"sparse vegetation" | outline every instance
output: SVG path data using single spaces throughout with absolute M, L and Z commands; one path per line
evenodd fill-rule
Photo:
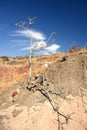
M 80 49 L 81 48 L 77 47 L 77 45 L 73 45 L 68 51 L 70 53 L 74 53 L 79 51 Z
M 9 58 L 7 56 L 3 56 L 0 58 L 4 61 L 9 61 Z
M 7 64 L 10 65 L 18 65 L 18 62 L 14 60 L 12 61 L 11 61 Z
M 68 50 L 66 53 L 66 54 L 71 55 L 80 54 L 87 53 L 87 47 L 82 47 L 82 48 L 75 45 L 74 45 L 69 49 Z

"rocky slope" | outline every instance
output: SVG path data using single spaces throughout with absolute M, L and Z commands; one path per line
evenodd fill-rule
M 25 130 L 77 130 L 87 130 L 87 53 L 81 53 L 83 54 L 78 54 L 69 56 L 65 56 L 60 59 L 61 60 L 57 59 L 55 63 L 49 66 L 49 68 L 44 72 L 40 75 L 33 76 L 31 82 L 29 79 L 25 79 L 15 85 L 2 94 L 0 96 L 0 130 L 20 130 L 18 129 Z M 12 93 L 16 90 L 17 90 L 18 88 L 20 92 L 14 97 L 12 97 Z

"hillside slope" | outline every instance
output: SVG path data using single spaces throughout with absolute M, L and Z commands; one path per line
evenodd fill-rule
M 2 61 L 4 60 L 0 58 L 0 93 L 4 92 L 5 91 L 9 88 L 13 86 L 15 84 L 16 84 L 22 80 L 28 78 L 29 76 L 29 71 L 30 67 L 29 65 L 29 61 L 28 57 L 17 57 L 15 58 L 9 58 L 9 61 Z M 44 65 L 48 62 L 51 64 L 53 64 L 54 63 L 56 59 L 59 59 L 65 54 L 61 53 L 57 53 L 57 54 L 45 56 L 40 56 L 32 57 L 32 75 L 34 75 L 42 73 L 45 69 Z
M 18 129 L 25 130 L 77 130 L 86 130 L 87 128 L 87 53 L 84 53 L 80 54 L 72 55 L 68 56 L 64 56 L 59 59 L 56 59 L 55 62 L 48 67 L 45 72 L 44 72 L 40 75 L 33 76 L 32 81 L 28 80 L 30 79 L 25 79 L 15 85 L 0 95 L 0 130 L 20 130 Z M 20 92 L 15 98 L 13 96 L 12 98 L 12 93 L 19 88 Z

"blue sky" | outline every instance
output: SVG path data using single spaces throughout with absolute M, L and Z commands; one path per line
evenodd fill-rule
M 29 43 L 29 39 L 27 36 L 19 35 L 18 37 L 18 32 L 22 31 L 22 29 L 16 27 L 15 24 L 21 21 L 27 21 L 27 18 L 36 16 L 37 18 L 35 24 L 31 26 L 31 29 L 36 30 L 38 30 L 43 36 L 44 34 L 45 39 L 44 41 L 46 42 L 52 32 L 56 32 L 56 41 L 55 43 L 51 43 L 51 39 L 47 44 L 47 46 L 44 52 L 45 53 L 50 49 L 51 53 L 52 51 L 52 47 L 54 50 L 57 46 L 57 50 L 55 51 L 53 50 L 54 52 L 59 51 L 64 52 L 68 50 L 73 44 L 77 44 L 77 46 L 82 47 L 86 46 L 87 44 L 87 0 L 40 0 L 13 0 L 15 1 L 9 0 L 1 0 L 0 3 L 0 56 L 6 55 L 7 56 L 14 56 L 27 55 L 28 51 L 24 51 L 23 48 L 28 47 Z

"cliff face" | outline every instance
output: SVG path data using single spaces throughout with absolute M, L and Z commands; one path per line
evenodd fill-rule
M 21 82 L 15 85 L 2 94 L 0 96 L 0 130 L 20 130 L 18 129 L 25 130 L 77 130 L 86 130 L 87 128 L 87 54 L 85 53 L 86 54 L 81 54 L 69 56 L 68 57 L 66 56 L 57 61 L 53 64 L 41 75 L 34 77 L 33 77 L 31 82 L 27 79 L 22 80 Z M 12 94 L 16 89 L 20 89 L 20 93 L 13 99 Z

